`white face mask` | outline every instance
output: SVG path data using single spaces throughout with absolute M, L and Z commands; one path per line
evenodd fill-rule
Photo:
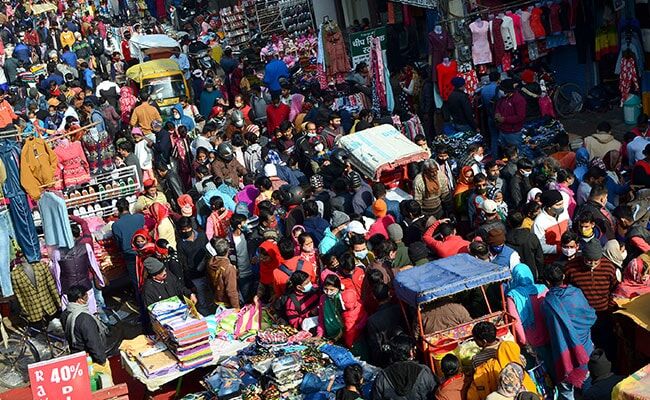
M 574 256 L 577 253 L 577 249 L 575 248 L 568 248 L 562 247 L 562 252 L 565 256 L 570 257 Z
M 628 253 L 627 255 L 627 251 L 623 251 L 621 254 L 621 255 L 623 259 L 623 260 L 627 259 Z
M 522 171 L 522 175 L 525 177 L 529 177 L 531 175 L 532 171 Z
M 474 155 L 474 159 L 478 162 L 481 162 L 484 157 L 481 155 Z
M 324 145 L 323 144 L 319 144 L 315 146 L 315 149 L 318 153 L 319 152 L 323 151 L 324 147 Z

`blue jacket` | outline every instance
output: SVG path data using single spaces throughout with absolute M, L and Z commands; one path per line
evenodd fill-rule
M 21 155 L 21 149 L 18 143 L 13 140 L 2 140 L 0 143 L 0 158 L 3 162 L 6 170 L 7 178 L 3 185 L 4 196 L 10 199 L 25 194 L 20 182 L 20 175 L 18 163 Z
M 325 235 L 325 230 L 330 228 L 330 224 L 326 220 L 320 217 L 309 217 L 304 219 L 303 225 L 306 232 L 310 234 L 313 238 L 316 246 L 322 241 Z
M 497 265 L 510 267 L 510 261 L 511 257 L 515 252 L 515 250 L 510 247 L 506 245 L 504 245 L 504 247 L 501 252 L 495 258 L 491 260 L 491 262 Z
M 94 89 L 94 83 L 93 78 L 95 77 L 95 73 L 89 68 L 86 68 L 83 72 L 83 76 L 84 82 L 87 88 Z
M 132 259 L 135 259 L 136 254 L 132 247 L 131 240 L 136 231 L 144 227 L 145 221 L 144 216 L 138 213 L 136 214 L 123 214 L 112 226 L 112 233 L 116 240 L 121 251 L 127 256 Z
M 265 69 L 265 73 L 263 81 L 266 85 L 270 91 L 280 91 L 281 87 L 279 81 L 280 77 L 290 77 L 289 71 L 285 63 L 280 60 L 276 59 L 271 61 L 266 65 Z
M 26 45 L 22 43 L 18 43 L 14 49 L 13 53 L 13 57 L 27 64 L 31 64 L 30 58 L 31 52 L 30 48 Z
M 194 121 L 189 116 L 185 115 L 181 104 L 175 104 L 172 108 L 179 112 L 180 116 L 180 119 L 174 119 L 173 114 L 169 120 L 177 127 L 182 125 L 186 127 L 188 131 L 188 133 L 194 129 L 195 125 Z
M 337 237 L 332 233 L 329 227 L 324 230 L 324 236 L 318 247 L 320 255 L 331 254 L 338 256 L 342 254 L 346 251 L 346 246 L 343 240 Z
M 77 69 L 77 56 L 74 52 L 70 51 L 65 51 L 61 57 L 62 61 L 63 61 L 68 65 L 73 68 Z
M 211 92 L 204 90 L 202 91 L 200 97 L 200 105 L 199 110 L 201 115 L 206 119 L 208 118 L 216 100 L 222 97 L 222 93 L 219 90 L 215 89 Z

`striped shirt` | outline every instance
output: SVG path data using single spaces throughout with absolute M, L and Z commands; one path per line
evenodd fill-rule
M 614 265 L 606 258 L 602 258 L 599 266 L 592 270 L 584 265 L 582 257 L 570 260 L 565 267 L 565 283 L 573 285 L 580 288 L 591 306 L 598 312 L 609 310 L 614 304 L 612 298 L 612 293 L 617 284 L 616 274 Z

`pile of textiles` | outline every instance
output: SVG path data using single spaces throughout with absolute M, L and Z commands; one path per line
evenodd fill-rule
M 343 373 L 345 366 L 352 364 L 360 364 L 364 372 L 364 390 L 369 391 L 379 369 L 360 361 L 353 356 L 348 349 L 338 346 L 326 344 L 323 339 L 302 334 L 297 334 L 294 329 L 284 326 L 274 326 L 258 333 L 256 341 L 233 356 L 228 357 L 219 362 L 219 367 L 203 379 L 204 386 L 219 399 L 226 398 L 240 398 L 244 400 L 324 399 L 333 398 L 335 392 L 344 386 Z
M 140 335 L 133 339 L 129 340 L 125 340 L 121 343 L 120 348 L 128 357 L 137 361 L 147 378 L 153 378 L 163 376 L 178 371 L 178 361 L 174 355 L 169 351 L 164 343 L 156 341 L 144 335 Z
M 533 120 L 525 123 L 522 132 L 526 139 L 523 151 L 524 155 L 530 159 L 533 159 L 544 155 L 543 149 L 556 143 L 555 136 L 562 133 L 567 134 L 561 121 L 546 117 Z
M 444 144 L 448 145 L 451 151 L 450 156 L 457 159 L 460 159 L 467 155 L 467 148 L 474 143 L 485 143 L 483 136 L 479 133 L 469 131 L 467 132 L 457 132 L 447 135 L 440 135 L 433 138 L 432 143 L 432 150 L 438 145 Z
M 174 297 L 152 304 L 149 309 L 154 331 L 166 339 L 166 344 L 179 361 L 179 370 L 186 370 L 195 368 L 213 361 L 213 354 L 210 346 L 208 326 L 205 320 L 196 317 L 190 312 L 189 308 L 176 297 Z

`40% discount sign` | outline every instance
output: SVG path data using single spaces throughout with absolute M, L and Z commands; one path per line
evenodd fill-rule
M 71 355 L 28 365 L 28 369 L 33 399 L 46 400 L 87 400 L 91 398 L 91 391 L 86 352 L 79 352 Z

